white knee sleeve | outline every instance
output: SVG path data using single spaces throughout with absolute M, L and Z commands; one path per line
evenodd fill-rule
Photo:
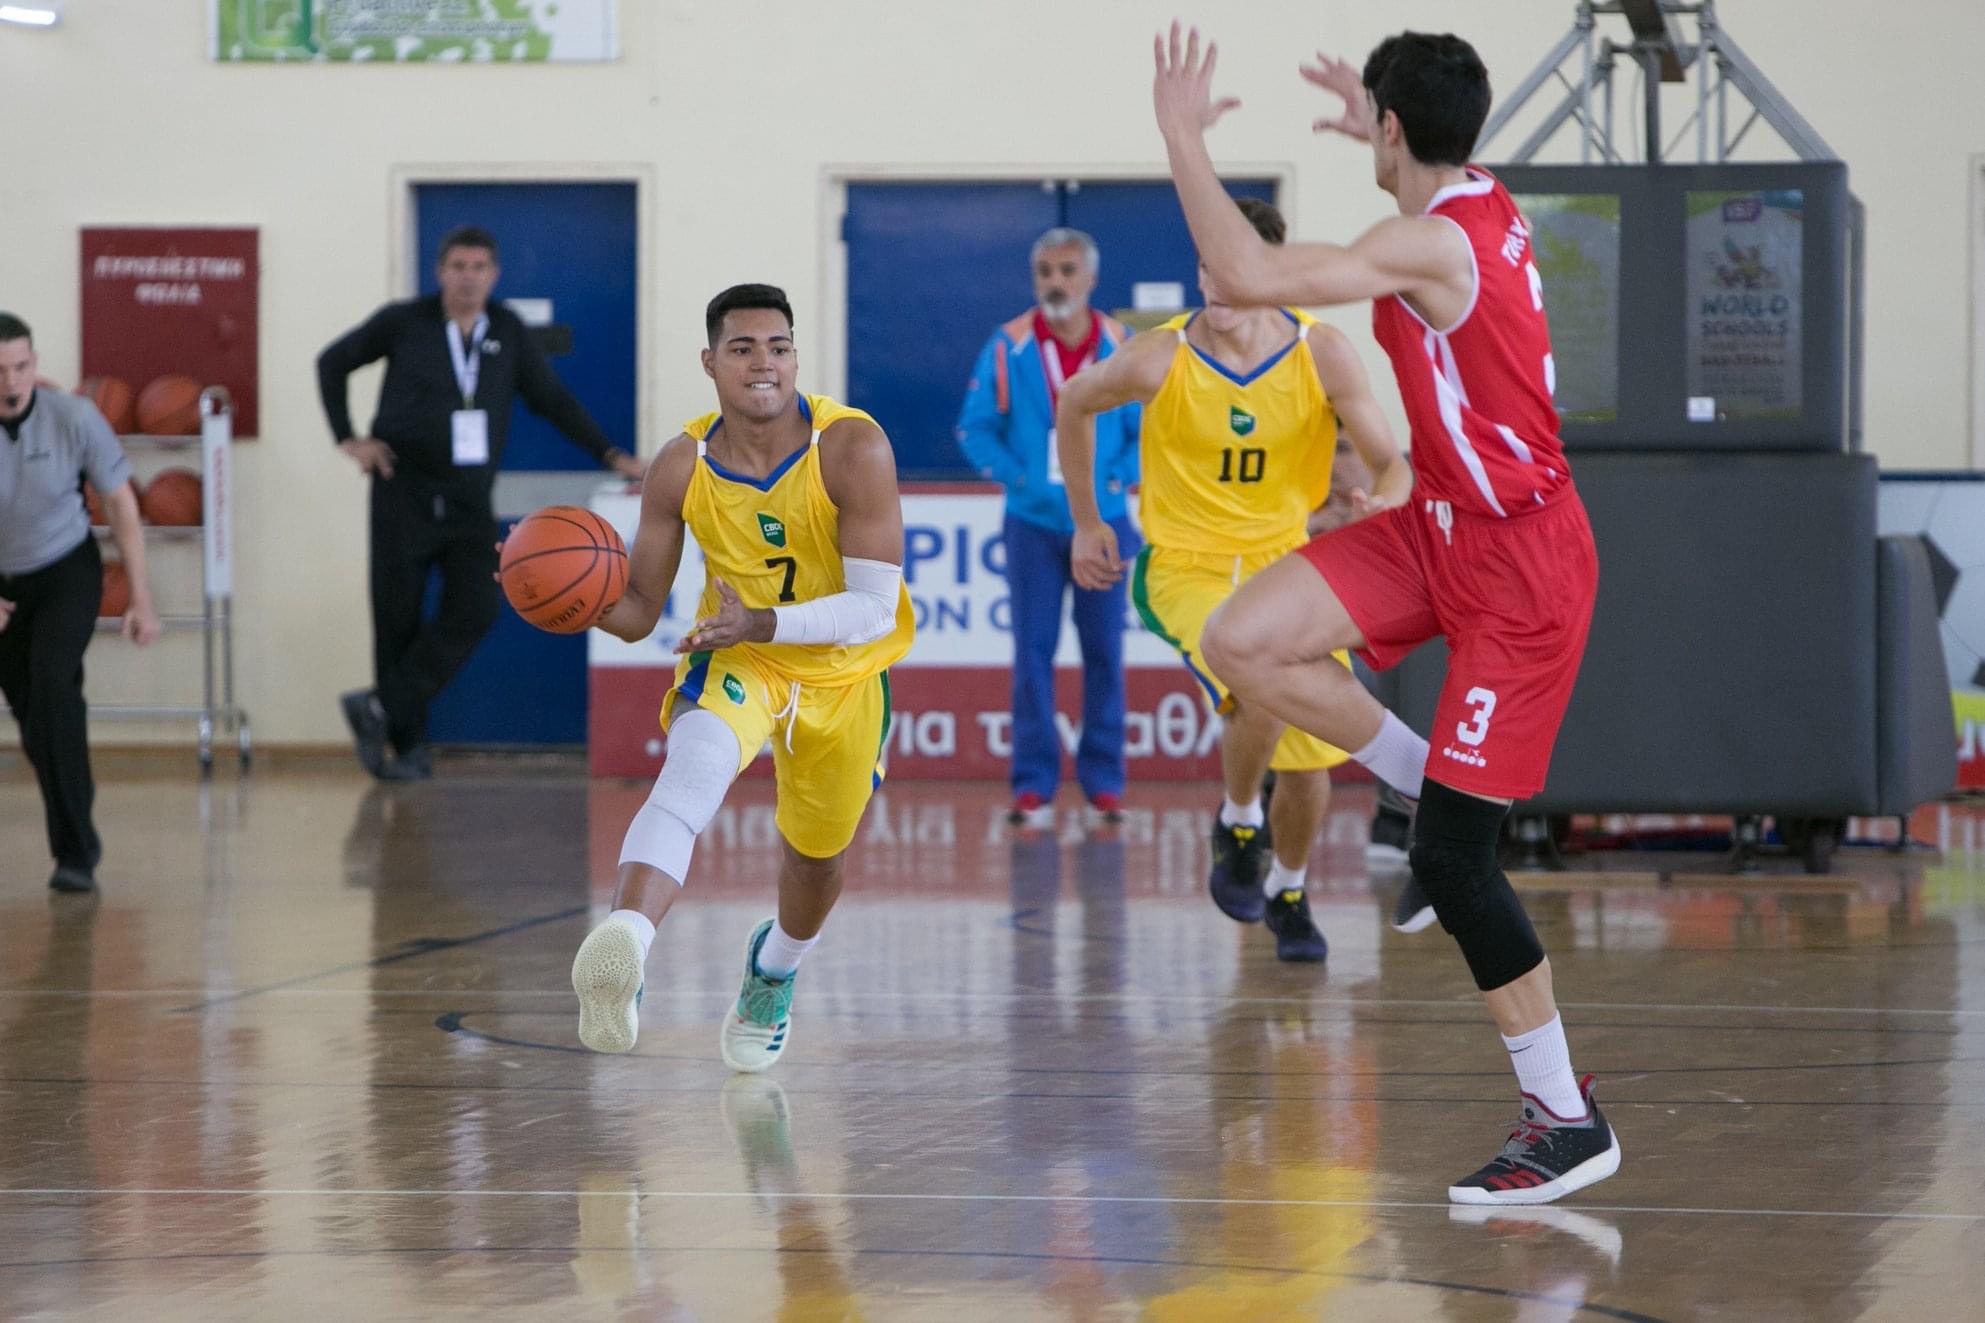
M 670 725 L 665 764 L 647 800 L 633 818 L 624 840 L 620 863 L 641 863 L 658 869 L 680 884 L 685 880 L 696 837 L 709 825 L 739 770 L 740 748 L 735 734 L 721 718 L 700 708 L 680 713 Z

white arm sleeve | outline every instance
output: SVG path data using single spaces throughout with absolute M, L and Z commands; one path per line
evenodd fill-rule
M 783 644 L 859 645 L 885 637 L 893 628 L 902 577 L 901 565 L 843 556 L 845 591 L 809 601 L 774 607 L 775 627 L 773 642 Z

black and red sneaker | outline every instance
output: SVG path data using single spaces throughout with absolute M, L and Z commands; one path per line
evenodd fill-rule
M 1585 1116 L 1569 1119 L 1558 1117 L 1532 1095 L 1522 1094 L 1522 1116 L 1495 1160 L 1448 1189 L 1449 1201 L 1462 1204 L 1545 1204 L 1613 1175 L 1619 1167 L 1621 1146 L 1593 1097 L 1593 1076 L 1587 1075 L 1580 1082 L 1580 1093 L 1586 1104 Z

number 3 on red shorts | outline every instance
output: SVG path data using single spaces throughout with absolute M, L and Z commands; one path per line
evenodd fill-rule
M 1456 737 L 1465 744 L 1479 747 L 1486 739 L 1490 720 L 1497 704 L 1497 696 L 1494 691 L 1476 686 L 1468 692 L 1464 701 L 1474 710 L 1471 720 L 1456 725 Z

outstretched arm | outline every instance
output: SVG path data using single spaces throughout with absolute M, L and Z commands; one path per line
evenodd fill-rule
M 655 459 L 643 488 L 640 521 L 629 556 L 628 577 L 623 595 L 600 619 L 598 627 L 628 642 L 638 642 L 654 631 L 678 573 L 685 539 L 682 504 L 696 458 L 696 443 L 686 435 L 679 435 L 664 446 Z
M 1370 486 L 1349 492 L 1350 516 L 1352 520 L 1407 503 L 1414 478 L 1374 393 L 1364 366 L 1347 338 L 1333 327 L 1315 326 L 1308 338 L 1319 379 L 1370 476 Z
M 1161 387 L 1177 342 L 1172 332 L 1146 331 L 1134 337 L 1114 354 L 1079 373 L 1060 392 L 1056 416 L 1056 441 L 1069 504 L 1076 530 L 1071 556 L 1072 575 L 1082 588 L 1096 590 L 1109 587 L 1123 574 L 1115 533 L 1102 519 L 1095 493 L 1095 417 L 1132 402 L 1149 402 Z
M 1459 290 L 1456 308 L 1465 305 L 1473 264 L 1465 239 L 1453 225 L 1432 217 L 1393 217 L 1379 223 L 1349 246 L 1318 243 L 1267 244 L 1232 204 L 1220 182 L 1205 143 L 1205 131 L 1239 100 L 1212 100 L 1211 83 L 1218 47 L 1209 43 L 1202 58 L 1197 29 L 1182 46 L 1179 24 L 1174 23 L 1169 36 L 1157 38 L 1154 100 L 1178 195 L 1203 264 L 1222 292 L 1236 304 L 1322 306 L 1361 302 L 1399 293 L 1419 303 Z

